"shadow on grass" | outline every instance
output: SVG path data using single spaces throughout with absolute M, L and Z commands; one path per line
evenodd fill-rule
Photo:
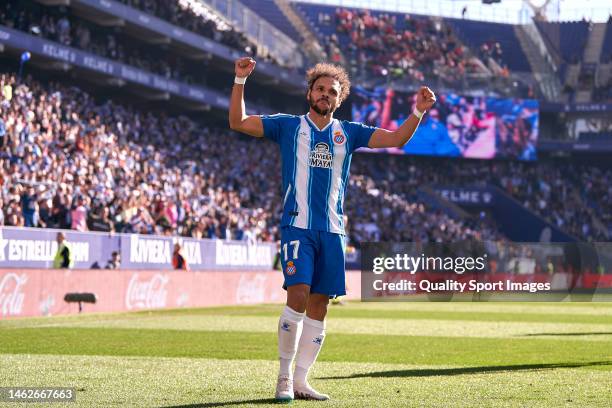
M 522 337 L 543 336 L 579 336 L 602 335 L 612 335 L 612 332 L 587 332 L 573 333 L 569 333 L 563 332 L 565 333 L 534 333 L 526 334 L 518 336 L 516 337 Z
M 403 377 L 418 377 L 441 376 L 450 376 L 468 374 L 491 373 L 507 371 L 520 371 L 539 370 L 563 368 L 574 368 L 594 366 L 604 366 L 608 365 L 612 366 L 612 361 L 597 361 L 595 362 L 571 363 L 537 364 L 497 366 L 467 367 L 458 368 L 424 369 L 396 370 L 364 373 L 358 373 L 346 376 L 318 377 L 317 379 L 325 380 L 340 379 L 366 378 Z
M 216 402 L 196 404 L 192 404 L 171 406 L 163 407 L 164 408 L 195 408 L 218 407 L 247 404 L 252 404 L 256 405 L 263 404 L 269 405 L 270 404 L 287 405 L 288 403 L 279 402 L 275 399 L 271 398 L 265 399 L 242 400 L 236 401 Z

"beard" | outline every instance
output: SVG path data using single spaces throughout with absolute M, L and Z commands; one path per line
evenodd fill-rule
M 318 105 L 318 101 L 317 100 L 316 102 L 312 96 L 309 99 L 309 103 L 311 108 L 317 113 L 323 116 L 325 116 L 333 112 L 331 109 L 331 104 L 327 100 L 328 106 L 329 107 L 325 109 L 321 109 Z M 325 99 L 321 99 L 319 101 L 320 101 Z

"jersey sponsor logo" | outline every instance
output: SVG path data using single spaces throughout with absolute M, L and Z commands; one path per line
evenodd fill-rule
M 288 261 L 287 264 L 286 271 L 287 275 L 289 275 L 290 276 L 295 274 L 297 270 L 295 265 L 293 261 Z
M 334 144 L 339 145 L 343 144 L 344 143 L 346 139 L 344 135 L 341 131 L 336 131 L 335 133 L 334 131 L 334 136 L 333 138 Z
M 310 152 L 309 163 L 310 167 L 317 167 L 321 168 L 332 169 L 332 160 L 333 156 L 330 152 L 327 144 L 323 142 L 320 142 L 315 145 L 314 149 Z

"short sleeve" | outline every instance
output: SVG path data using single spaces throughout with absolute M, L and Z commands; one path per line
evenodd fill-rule
M 368 126 L 361 123 L 353 122 L 344 122 L 343 126 L 344 126 L 349 141 L 350 151 L 352 152 L 360 148 L 368 146 L 371 136 L 376 129 L 376 127 Z
M 290 115 L 282 114 L 277 114 L 273 115 L 260 115 L 263 125 L 264 133 L 264 137 L 265 137 L 275 142 L 280 144 L 283 129 L 294 116 Z

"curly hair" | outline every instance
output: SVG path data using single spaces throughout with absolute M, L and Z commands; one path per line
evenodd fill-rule
M 351 84 L 347 73 L 343 67 L 327 63 L 319 63 L 306 72 L 306 78 L 308 85 L 308 90 L 312 90 L 314 84 L 320 77 L 330 77 L 338 81 L 341 89 L 339 97 L 340 102 L 345 101 L 349 94 Z

